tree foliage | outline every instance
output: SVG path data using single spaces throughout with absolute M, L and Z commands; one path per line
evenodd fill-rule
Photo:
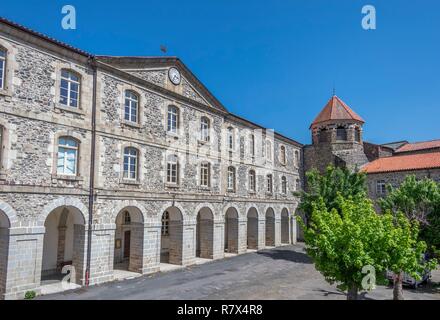
M 330 165 L 322 176 L 316 169 L 306 172 L 307 182 L 307 191 L 303 191 L 298 194 L 301 198 L 299 208 L 309 220 L 313 211 L 313 205 L 321 198 L 328 209 L 334 208 L 339 212 L 341 211 L 337 199 L 338 194 L 347 199 L 363 198 L 366 194 L 366 178 L 365 174 L 352 172 L 345 168 L 336 168 Z
M 435 247 L 440 248 L 440 185 L 428 178 L 418 180 L 412 175 L 407 177 L 397 189 L 387 185 L 388 193 L 386 198 L 379 200 L 379 204 L 383 212 L 389 211 L 395 214 L 401 212 L 412 221 L 416 221 L 420 226 L 420 238 L 426 242 L 431 250 Z

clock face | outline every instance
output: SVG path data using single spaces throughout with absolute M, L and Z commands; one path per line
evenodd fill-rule
M 169 78 L 171 82 L 175 85 L 176 85 L 180 84 L 181 78 L 180 72 L 175 68 L 170 68 L 169 71 Z

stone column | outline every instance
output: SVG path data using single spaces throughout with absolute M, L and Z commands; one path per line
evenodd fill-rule
M 142 273 L 143 271 L 143 265 L 144 261 L 143 257 L 144 253 L 144 227 L 143 223 L 130 222 L 130 250 L 129 265 L 128 269 L 133 272 Z
M 247 218 L 239 218 L 238 221 L 238 246 L 237 253 L 239 254 L 246 253 L 247 249 Z
M 114 258 L 115 236 L 116 225 L 113 222 L 108 224 L 97 224 L 93 225 L 91 252 L 91 264 L 89 284 L 94 285 L 114 280 L 113 272 Z
M 296 216 L 291 216 L 290 231 L 291 229 L 291 244 L 296 244 L 297 242 L 297 225 Z
M 4 293 L 2 298 L 7 299 L 22 299 L 27 291 L 33 291 L 40 294 L 40 287 L 44 237 L 45 227 L 21 227 L 9 229 L 8 254 L 6 265 L 6 281 L 4 287 Z
M 74 225 L 73 248 L 73 260 L 72 264 L 75 269 L 75 283 L 81 285 L 85 285 L 86 281 L 85 277 L 87 258 L 87 236 L 88 226 L 80 225 L 76 224 Z
M 260 250 L 265 248 L 266 246 L 266 236 L 265 238 L 266 230 L 266 221 L 264 216 L 259 216 L 258 219 L 258 245 L 257 249 Z
M 181 264 L 185 266 L 187 265 L 191 265 L 195 263 L 195 257 L 196 259 L 195 253 L 196 247 L 195 249 L 196 237 L 196 224 L 195 222 L 191 222 L 183 225 L 182 244 L 182 259 Z
M 277 217 L 275 219 L 275 224 L 274 226 L 275 230 L 275 234 L 274 245 L 276 246 L 280 246 L 281 244 L 281 219 Z
M 214 221 L 213 232 L 213 254 L 212 258 L 215 259 L 220 259 L 224 258 L 224 227 L 224 222 L 221 220 L 216 220 Z
M 145 274 L 151 273 L 159 271 L 160 267 L 161 236 L 161 224 L 155 223 L 151 223 L 147 224 L 144 224 L 143 251 L 143 260 L 142 273 Z

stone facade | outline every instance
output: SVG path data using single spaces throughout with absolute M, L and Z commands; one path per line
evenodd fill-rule
M 75 283 L 93 285 L 113 280 L 115 267 L 126 261 L 128 270 L 144 274 L 160 271 L 162 253 L 166 251 L 169 264 L 192 265 L 197 258 L 222 259 L 226 248 L 228 252 L 243 253 L 249 248 L 263 249 L 268 239 L 271 245 L 296 242 L 296 227 L 294 215 L 299 200 L 292 194 L 302 178 L 301 144 L 229 113 L 192 74 L 179 59 L 125 58 L 96 57 L 2 21 L 0 25 L 0 47 L 7 50 L 5 89 L 0 91 L 0 125 L 2 129 L 0 183 L 0 299 L 22 298 L 27 290 L 40 291 L 42 281 L 50 273 L 60 273 L 64 265 L 74 265 L 76 273 Z M 78 142 L 76 174 L 69 175 L 58 174 L 60 137 L 70 137 Z M 78 108 L 64 106 L 60 102 L 61 70 L 71 70 L 80 80 Z M 133 91 L 138 97 L 138 119 L 134 124 L 124 119 L 125 90 Z M 136 179 L 124 179 L 124 150 L 127 146 L 137 150 Z M 177 133 L 167 132 L 167 110 L 170 105 L 177 107 L 179 116 Z M 168 155 L 177 155 L 178 184 L 167 183 Z M 209 119 L 209 142 L 200 140 L 200 122 L 202 117 Z M 209 163 L 209 185 L 201 186 L 201 163 Z M 175 86 L 168 77 L 168 70 L 173 67 L 181 72 L 181 83 Z M 170 213 L 168 244 L 161 243 L 164 238 L 164 212 Z M 235 168 L 235 190 L 228 190 L 228 167 Z M 251 191 L 248 177 L 250 169 L 256 172 L 256 189 Z M 233 149 L 228 148 L 228 129 L 233 129 Z M 267 177 L 272 174 L 272 191 L 268 192 Z M 281 180 L 287 180 L 287 192 L 283 192 Z M 119 217 L 127 212 L 129 219 L 122 221 Z M 250 140 L 252 134 L 254 143 L 252 148 Z

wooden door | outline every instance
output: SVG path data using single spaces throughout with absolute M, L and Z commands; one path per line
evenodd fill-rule
M 124 258 L 129 258 L 130 256 L 130 245 L 131 231 L 125 231 L 124 236 Z

